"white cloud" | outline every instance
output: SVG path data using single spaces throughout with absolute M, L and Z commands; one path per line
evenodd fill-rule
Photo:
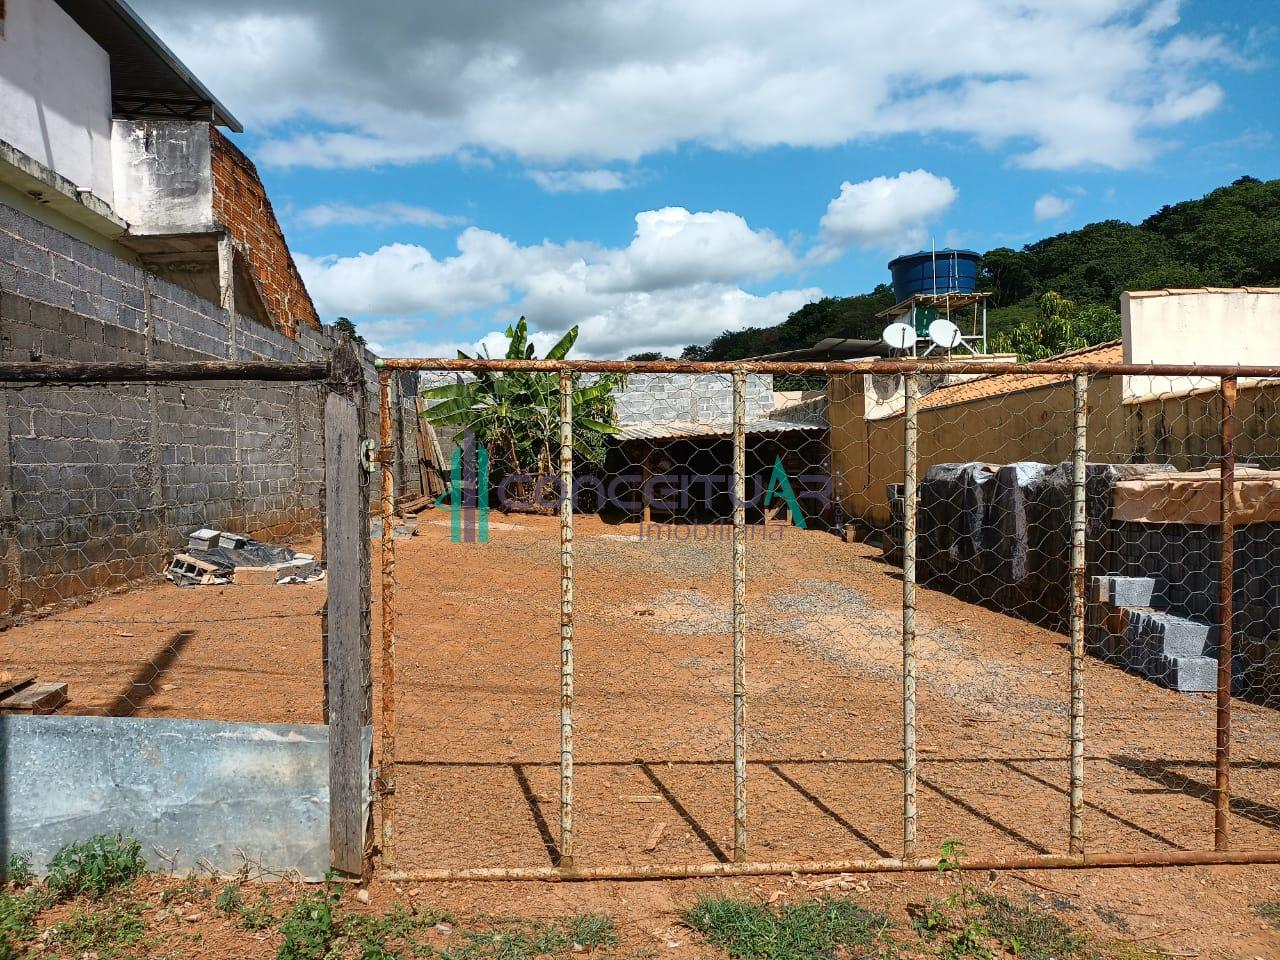
M 894 177 L 882 176 L 855 183 L 843 182 L 839 195 L 830 202 L 821 221 L 821 243 L 816 255 L 821 259 L 830 259 L 846 248 L 883 249 L 894 254 L 921 248 L 928 236 L 928 224 L 943 214 L 957 198 L 958 192 L 950 180 L 920 169 L 900 173 Z
M 470 226 L 457 236 L 457 253 L 440 259 L 420 245 L 397 243 L 352 256 L 297 257 L 298 266 L 322 316 L 352 315 L 370 341 L 393 353 L 432 345 L 423 332 L 480 312 L 500 324 L 523 313 L 543 338 L 553 338 L 575 323 L 581 327 L 579 354 L 614 356 L 645 349 L 676 351 L 689 343 L 703 342 L 728 329 L 775 324 L 822 292 L 816 288 L 789 289 L 757 296 L 738 284 L 773 278 L 798 268 L 798 257 L 770 231 L 753 229 L 738 215 L 724 211 L 698 212 L 672 207 L 637 214 L 635 234 L 627 247 L 611 248 L 582 243 L 520 245 L 497 233 Z
M 314 204 L 295 213 L 293 218 L 305 226 L 318 228 L 336 225 L 363 225 L 374 226 L 409 225 L 438 228 L 461 225 L 466 219 L 458 216 L 443 214 L 429 208 L 397 202 L 379 202 L 363 206 L 344 202 Z
M 1015 153 L 1015 162 L 1032 167 L 1132 167 L 1153 157 L 1164 129 L 1201 115 L 1220 104 L 1223 91 L 1205 79 L 1209 70 L 1245 63 L 1222 37 L 1181 27 L 1177 0 L 904 0 L 892 4 L 699 0 L 494 1 L 486 4 L 425 4 L 411 0 L 384 0 L 371 9 L 339 0 L 223 0 L 135 0 L 160 33 L 230 107 L 268 139 L 255 154 L 267 163 L 338 166 L 404 163 L 445 156 L 502 155 L 547 167 L 629 161 L 690 142 L 718 149 L 832 145 L 897 134 L 952 134 Z
M 1064 216 L 1072 210 L 1072 202 L 1051 193 L 1046 193 L 1035 201 L 1033 210 L 1034 216 L 1037 221 L 1055 220 Z
M 625 189 L 630 185 L 628 179 L 616 171 L 602 168 L 582 170 L 531 170 L 528 175 L 540 188 L 549 193 L 588 192 L 607 192 Z

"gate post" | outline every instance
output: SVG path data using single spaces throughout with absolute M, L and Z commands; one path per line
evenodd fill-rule
M 325 701 L 329 738 L 330 861 L 334 870 L 351 875 L 364 874 L 366 835 L 370 817 L 364 812 L 371 758 L 362 751 L 363 730 L 372 720 L 370 549 L 368 523 L 370 497 L 369 475 L 361 465 L 361 445 L 367 434 L 362 415 L 365 393 L 362 365 L 355 347 L 345 337 L 334 350 L 331 378 L 324 408 L 325 494 L 324 549 L 328 570 L 325 615 Z

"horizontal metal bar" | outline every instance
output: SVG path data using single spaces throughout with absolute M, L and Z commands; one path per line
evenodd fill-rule
M 499 868 L 452 868 L 380 872 L 378 878 L 393 882 L 497 881 L 573 881 L 686 879 L 703 877 L 894 872 L 934 872 L 941 866 L 939 858 L 910 859 L 883 858 L 811 862 L 722 862 L 686 865 L 564 869 L 553 867 Z M 957 869 L 974 871 L 1044 869 L 1065 869 L 1272 864 L 1280 863 L 1280 849 L 1252 851 L 1171 851 L 1124 854 L 1047 854 L 1005 857 L 962 857 L 954 862 Z
M 287 382 L 326 380 L 331 375 L 329 362 L 291 363 L 264 361 L 134 362 L 87 362 L 31 361 L 0 363 L 0 384 L 69 384 L 223 380 L 249 380 Z
M 741 361 L 705 362 L 680 361 L 451 359 L 447 358 L 382 358 L 374 361 L 379 369 L 400 370 L 543 372 L 554 373 L 565 371 L 589 373 L 732 373 L 739 370 L 749 374 L 828 375 L 857 373 L 894 374 L 913 372 L 925 374 L 1032 374 L 1073 375 L 1078 373 L 1183 377 L 1203 377 L 1280 378 L 1280 367 L 1262 366 L 1142 364 L 1043 361 L 1030 363 L 984 363 L 972 361 L 878 360 L 827 362 Z

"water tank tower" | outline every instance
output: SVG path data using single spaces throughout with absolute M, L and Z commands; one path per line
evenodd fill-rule
M 971 250 L 944 249 L 936 251 L 923 251 L 898 257 L 887 264 L 892 276 L 892 284 L 896 302 L 901 303 L 917 295 L 969 294 L 976 290 L 981 255 Z

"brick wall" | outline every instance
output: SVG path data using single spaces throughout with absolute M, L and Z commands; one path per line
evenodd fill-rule
M 301 325 L 319 330 L 320 323 L 316 310 L 297 270 L 265 189 L 252 162 L 215 127 L 210 126 L 214 216 L 244 249 L 269 312 L 279 329 L 293 337 Z
M 323 476 L 323 388 L 318 384 L 175 384 L 0 388 L 0 626 L 17 613 L 159 574 L 192 528 L 212 526 L 285 541 L 320 529 Z M 300 326 L 295 340 L 245 317 L 235 316 L 185 290 L 0 204 L 0 360 L 63 359 L 87 360 L 321 359 L 333 347 L 329 330 Z M 377 376 L 371 363 L 365 368 L 370 401 L 364 415 L 372 436 L 377 436 Z M 418 483 L 416 449 L 398 464 L 400 489 L 414 494 Z

